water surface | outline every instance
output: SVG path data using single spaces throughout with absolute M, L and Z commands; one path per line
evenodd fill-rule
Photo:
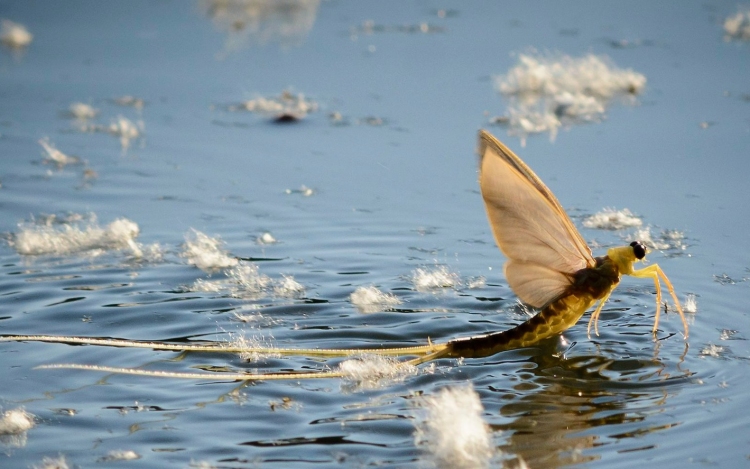
M 354 347 L 419 344 L 509 328 L 527 318 L 502 275 L 503 258 L 492 241 L 476 180 L 476 131 L 485 126 L 521 155 L 555 193 L 599 256 L 607 246 L 623 243 L 635 230 L 586 229 L 581 222 L 606 207 L 629 208 L 656 239 L 665 229 L 681 233 L 681 245 L 649 254 L 668 274 L 681 300 L 694 294 L 698 312 L 690 314 L 690 339 L 683 340 L 677 314 L 663 316 L 656 342 L 651 337 L 655 294 L 649 282 L 626 278 L 601 315 L 599 337 L 587 338 L 585 322 L 538 346 L 482 359 L 441 361 L 410 377 L 368 385 L 341 379 L 250 383 L 161 379 L 65 370 L 35 370 L 35 365 L 70 362 L 179 371 L 218 370 L 319 370 L 339 362 L 302 357 L 248 362 L 233 354 L 204 355 L 29 342 L 0 344 L 4 377 L 0 389 L 2 410 L 22 408 L 36 417 L 32 430 L 0 438 L 2 467 L 26 467 L 63 454 L 71 467 L 113 466 L 111 451 L 134 451 L 140 458 L 123 464 L 134 467 L 182 467 L 203 464 L 221 467 L 421 467 L 435 463 L 428 446 L 414 444 L 420 397 L 469 383 L 479 395 L 495 452 L 488 465 L 515 467 L 521 457 L 530 467 L 745 466 L 750 455 L 747 440 L 748 335 L 749 209 L 750 43 L 724 38 L 723 19 L 738 12 L 735 2 L 525 4 L 315 1 L 225 10 L 222 2 L 1 2 L 0 16 L 25 25 L 35 38 L 28 47 L 0 53 L 0 229 L 6 242 L 0 245 L 0 333 L 69 335 L 171 341 L 227 340 L 237 333 L 283 347 Z M 602 122 L 562 127 L 553 142 L 546 133 L 527 137 L 526 146 L 488 119 L 505 113 L 509 101 L 494 88 L 494 77 L 507 73 L 531 49 L 569 56 L 607 55 L 615 66 L 644 74 L 648 84 L 633 103 L 613 103 Z M 20 254 L 12 243 L 23 226 L 91 226 L 93 213 L 100 228 L 122 217 L 137 224 L 142 249 L 157 243 L 160 256 L 135 256 L 130 248 L 42 255 Z M 206 273 L 188 262 L 183 244 L 193 229 L 222 240 L 229 255 L 243 258 L 272 282 L 262 289 L 199 291 L 194 282 L 226 280 L 225 268 Z M 231 110 L 248 99 L 277 96 L 285 90 L 313 100 L 319 108 L 299 122 L 279 124 L 265 116 Z M 350 302 L 350 294 L 365 285 L 397 296 L 403 303 L 366 314 Z M 453 287 L 421 289 L 412 281 L 416 268 L 452 273 Z M 46 161 L 38 140 L 46 136 L 60 151 L 86 162 L 61 166 Z M 64 114 L 74 101 L 92 105 L 100 114 L 82 124 Z M 132 123 L 140 135 L 124 140 L 105 131 L 121 117 Z M 294 278 L 304 291 L 274 290 L 286 276 Z M 144 103 L 117 104 L 126 95 Z M 269 232 L 278 243 L 258 243 Z

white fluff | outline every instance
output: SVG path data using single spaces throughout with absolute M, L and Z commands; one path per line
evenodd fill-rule
M 106 453 L 108 454 L 98 461 L 106 462 L 111 461 L 121 461 L 136 460 L 142 458 L 139 454 L 134 451 L 130 450 L 113 450 Z
M 359 389 L 373 389 L 378 388 L 402 381 L 408 377 L 418 373 L 418 368 L 412 365 L 401 363 L 395 358 L 378 355 L 364 355 L 357 358 L 346 360 L 339 364 L 338 370 L 344 374 L 344 378 L 354 382 Z
M 18 49 L 28 46 L 33 41 L 33 35 L 28 31 L 24 25 L 5 19 L 0 21 L 0 42 L 11 48 Z
M 5 411 L 0 419 L 0 435 L 19 435 L 29 430 L 35 426 L 34 415 L 27 412 L 22 408 L 19 408 Z
M 136 223 L 124 218 L 117 219 L 103 228 L 98 226 L 93 215 L 91 223 L 81 228 L 75 223 L 65 223 L 59 226 L 40 225 L 30 224 L 21 225 L 19 232 L 15 234 L 11 244 L 19 254 L 28 255 L 61 255 L 88 251 L 95 255 L 107 250 L 129 249 L 135 257 L 143 257 L 142 247 L 135 240 L 139 233 L 139 228 Z
M 191 460 L 188 467 L 192 468 L 201 469 L 219 469 L 215 466 L 209 462 L 207 461 L 194 461 L 192 458 Z
M 256 299 L 269 295 L 279 298 L 294 298 L 303 296 L 305 292 L 305 287 L 295 280 L 293 276 L 282 275 L 280 279 L 274 279 L 260 273 L 257 265 L 243 262 L 237 263 L 224 271 L 225 278 L 209 280 L 203 279 L 197 279 L 191 286 L 187 287 L 190 291 L 214 293 L 225 293 L 237 298 L 250 299 Z M 207 247 L 191 243 L 189 262 L 201 267 L 205 271 L 211 272 L 232 264 L 230 261 L 235 261 L 220 250 L 216 251 L 212 245 Z M 182 256 L 189 256 L 185 252 Z
M 642 220 L 633 214 L 629 209 L 617 210 L 610 208 L 606 208 L 601 211 L 588 217 L 583 221 L 583 225 L 588 228 L 611 230 L 618 230 L 630 227 L 638 227 L 642 225 Z
M 735 14 L 726 18 L 724 22 L 724 30 L 726 35 L 726 39 L 750 40 L 750 9 L 745 8 L 739 11 Z
M 701 356 L 709 356 L 715 358 L 721 358 L 725 352 L 726 348 L 722 346 L 718 346 L 714 344 L 709 344 L 701 350 L 700 353 Z
M 189 287 L 189 291 L 215 293 L 226 293 L 236 298 L 251 299 L 261 298 L 272 281 L 267 275 L 260 274 L 256 265 L 243 263 L 235 266 L 223 272 L 227 278 L 212 280 L 198 279 Z
M 32 466 L 35 469 L 70 469 L 63 455 L 61 455 L 56 458 L 44 457 L 41 464 Z
M 250 44 L 278 43 L 284 47 L 301 44 L 314 25 L 320 0 L 293 0 L 275 1 L 255 0 L 237 1 L 215 0 L 202 0 L 199 4 L 217 29 L 227 35 L 223 51 L 217 54 L 217 58 L 223 59 L 231 53 Z
M 574 94 L 583 93 L 588 96 L 607 98 L 623 92 L 639 93 L 645 87 L 646 79 L 643 75 L 629 70 L 623 70 L 612 65 L 607 57 L 590 54 L 577 59 L 569 56 L 550 57 L 539 55 L 520 54 L 518 64 L 505 75 L 497 78 L 498 89 L 505 94 L 523 94 L 536 93 L 549 96 L 559 96 L 565 93 Z
M 282 275 L 282 279 L 276 281 L 273 290 L 276 297 L 285 297 L 287 298 L 303 296 L 305 292 L 305 287 L 294 279 L 293 276 Z
M 393 294 L 383 292 L 373 285 L 366 287 L 358 287 L 350 296 L 350 301 L 360 312 L 367 313 L 371 313 L 380 311 L 384 308 L 401 304 L 401 300 Z
M 553 140 L 562 125 L 599 121 L 603 118 L 607 107 L 613 99 L 619 96 L 632 96 L 642 92 L 646 83 L 646 76 L 628 69 L 618 69 L 607 57 L 589 54 L 579 58 L 562 55 L 520 54 L 516 65 L 506 74 L 495 78 L 496 88 L 510 99 L 507 116 L 492 121 L 508 122 L 510 134 L 520 136 L 523 145 L 528 134 L 548 132 Z
M 145 128 L 145 123 L 141 120 L 134 122 L 120 115 L 108 125 L 94 124 L 90 124 L 83 122 L 78 122 L 76 128 L 82 132 L 106 133 L 119 138 L 121 146 L 124 151 L 128 149 L 131 141 L 140 137 Z
M 697 312 L 697 306 L 696 295 L 694 294 L 688 294 L 685 299 L 684 304 L 684 312 L 689 313 L 693 314 Z
M 287 194 L 300 194 L 303 196 L 307 197 L 311 196 L 315 194 L 315 190 L 304 185 L 301 185 L 299 189 L 286 189 L 285 192 Z
M 109 133 L 114 136 L 119 137 L 122 148 L 126 149 L 130 146 L 130 141 L 139 137 L 144 126 L 142 121 L 136 123 L 122 116 L 118 116 L 116 120 L 114 120 L 106 130 Z
M 183 248 L 182 257 L 187 258 L 188 263 L 194 265 L 200 269 L 209 272 L 229 267 L 233 267 L 239 263 L 238 259 L 230 256 L 226 250 L 222 249 L 223 243 L 219 237 L 213 238 L 199 231 L 193 229 L 185 235 L 185 241 Z
M 233 282 L 241 292 L 259 292 L 266 288 L 271 282 L 270 278 L 259 273 L 259 269 L 256 265 L 244 263 L 234 267 L 226 272 L 227 275 Z
M 278 358 L 282 355 L 273 352 L 274 346 L 269 342 L 259 337 L 247 337 L 243 334 L 236 334 L 230 333 L 230 339 L 226 344 L 226 348 L 232 348 L 241 350 L 238 354 L 241 359 L 251 362 L 254 362 L 271 358 Z
M 444 266 L 440 266 L 432 269 L 420 268 L 415 269 L 412 274 L 412 281 L 415 287 L 418 291 L 422 291 L 441 288 L 450 288 L 458 286 L 461 283 L 459 277 L 456 273 L 450 272 L 448 268 Z
M 60 167 L 70 164 L 74 164 L 81 161 L 76 157 L 72 157 L 65 154 L 50 143 L 48 138 L 44 137 L 37 142 L 44 148 L 45 161 L 53 163 Z
M 228 110 L 235 111 L 247 111 L 259 114 L 275 119 L 280 119 L 285 117 L 299 120 L 304 118 L 308 114 L 318 110 L 318 105 L 315 101 L 308 99 L 301 93 L 295 94 L 285 89 L 279 96 L 271 97 L 260 97 L 242 102 L 238 105 L 230 106 Z
M 646 227 L 635 231 L 632 235 L 627 237 L 627 241 L 639 241 L 646 245 L 649 249 L 662 250 L 686 250 L 687 246 L 684 241 L 684 233 L 676 230 L 664 230 L 655 238 L 652 236 L 650 227 Z
M 100 110 L 94 108 L 90 105 L 83 103 L 77 102 L 71 104 L 68 109 L 68 114 L 72 117 L 83 120 L 87 119 L 91 119 L 97 116 Z
M 484 410 L 479 397 L 470 384 L 465 386 L 444 388 L 434 396 L 425 396 L 421 402 L 424 412 L 419 415 L 414 436 L 416 444 L 424 448 L 428 459 L 438 468 L 465 469 L 487 468 L 495 451 L 490 430 L 482 416 Z
M 273 235 L 269 232 L 265 232 L 262 234 L 257 238 L 256 237 L 256 242 L 259 244 L 265 245 L 274 244 L 278 242 Z
M 467 288 L 472 289 L 482 288 L 486 286 L 486 278 L 482 276 L 476 277 L 471 277 L 465 280 L 465 284 Z

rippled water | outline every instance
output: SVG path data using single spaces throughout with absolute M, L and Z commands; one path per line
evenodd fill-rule
M 630 239 L 651 237 L 657 248 L 648 258 L 663 267 L 682 299 L 696 302 L 686 341 L 677 314 L 663 315 L 656 343 L 652 338 L 654 291 L 649 282 L 625 278 L 602 313 L 598 337 L 587 338 L 585 319 L 562 336 L 529 348 L 480 359 L 444 360 L 421 366 L 417 373 L 380 378 L 238 382 L 222 379 L 221 371 L 323 370 L 343 361 L 306 357 L 245 359 L 233 354 L 182 353 L 33 342 L 2 342 L 1 410 L 23 409 L 33 417 L 34 428 L 10 428 L 7 418 L 0 422 L 1 467 L 28 467 L 62 455 L 70 467 L 118 465 L 137 467 L 394 467 L 455 466 L 608 467 L 711 465 L 743 468 L 747 463 L 748 314 L 750 126 L 750 43 L 724 34 L 724 19 L 739 12 L 734 2 L 522 4 L 259 2 L 0 3 L 0 17 L 25 26 L 34 38 L 28 46 L 0 50 L 0 232 L 0 334 L 50 334 L 176 342 L 248 340 L 279 347 L 329 348 L 415 345 L 509 328 L 528 318 L 502 276 L 503 259 L 491 238 L 476 180 L 476 130 L 485 126 L 520 154 L 556 194 L 596 253 Z M 514 129 L 496 124 L 515 101 L 497 91 L 496 81 L 518 63 L 518 54 L 547 54 L 551 57 L 609 56 L 610 65 L 642 74 L 648 82 L 638 97 L 607 102 L 606 116 L 563 118 L 552 142 L 550 129 L 525 135 L 525 148 Z M 207 381 L 168 379 L 33 367 L 53 362 L 216 373 Z M 59 245 L 61 233 L 90 231 L 82 246 L 33 254 L 18 248 L 23 230 L 49 234 Z M 239 271 L 191 260 L 186 244 L 197 237 L 204 233 Z M 350 296 L 362 286 L 400 299 L 369 306 Z M 612 212 L 641 221 L 615 230 L 598 229 L 598 218 Z M 90 104 L 99 114 L 83 121 L 68 116 L 71 103 Z M 434 414 L 434 402 L 449 402 L 455 414 Z M 472 454 L 434 442 L 476 445 Z M 38 142 L 43 141 L 72 159 L 62 161 Z M 446 388 L 463 390 L 454 401 L 444 401 Z M 441 432 L 429 422 L 456 422 Z

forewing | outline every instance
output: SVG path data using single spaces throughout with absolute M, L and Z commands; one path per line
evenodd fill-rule
M 505 276 L 510 286 L 523 302 L 540 309 L 551 301 L 563 295 L 572 282 L 572 277 L 561 272 L 536 264 L 521 261 L 509 260 L 504 267 Z
M 590 250 L 555 197 L 533 171 L 510 150 L 489 133 L 482 130 L 479 137 L 480 169 L 479 182 L 490 224 L 497 244 L 510 261 L 507 269 L 510 273 L 508 280 L 515 292 L 524 302 L 540 307 L 558 297 L 570 283 L 572 274 L 585 267 L 593 267 L 595 263 Z M 536 275 L 542 276 L 538 281 L 530 280 Z

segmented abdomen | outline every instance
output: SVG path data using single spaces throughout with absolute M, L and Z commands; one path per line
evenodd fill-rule
M 598 299 L 588 293 L 579 292 L 567 295 L 549 304 L 536 315 L 523 323 L 509 330 L 484 335 L 458 339 L 448 342 L 445 356 L 473 358 L 490 356 L 503 351 L 530 346 L 539 341 L 562 332 L 575 324 L 582 316 Z

